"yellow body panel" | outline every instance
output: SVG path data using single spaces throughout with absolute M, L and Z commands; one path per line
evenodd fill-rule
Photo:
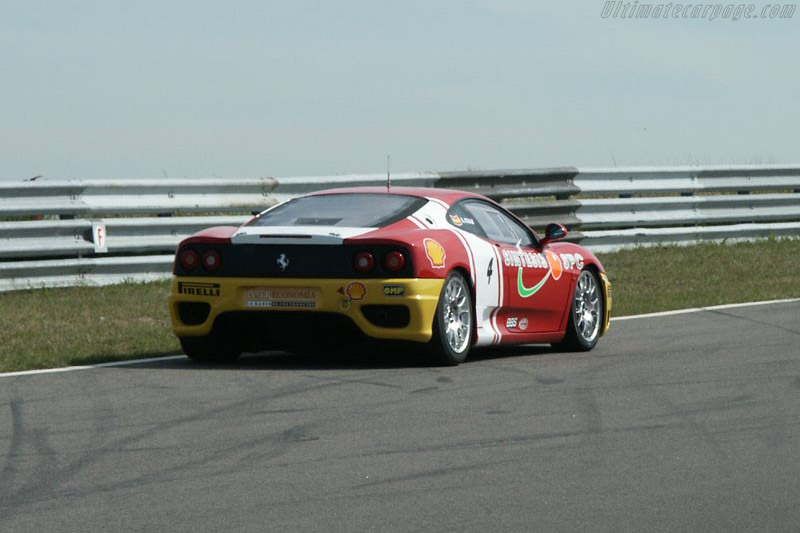
M 337 313 L 350 317 L 363 333 L 370 337 L 425 342 L 430 341 L 435 312 L 444 280 L 418 278 L 382 279 L 219 278 L 203 277 L 174 277 L 169 302 L 174 334 L 180 337 L 203 336 L 211 332 L 215 318 L 222 313 L 233 311 L 274 311 L 290 313 L 300 311 Z M 310 290 L 316 294 L 314 308 L 292 307 L 251 307 L 245 304 L 247 291 L 261 288 L 292 288 Z M 405 328 L 379 327 L 368 321 L 361 311 L 361 306 L 366 304 L 403 305 L 410 310 L 410 322 Z M 198 325 L 186 325 L 180 319 L 177 306 L 181 302 L 208 302 L 212 308 L 206 321 Z M 402 295 L 384 295 L 387 285 L 390 292 L 401 292 L 394 287 L 402 287 Z
M 608 277 L 605 273 L 601 272 L 600 274 L 601 282 L 603 288 L 606 305 L 605 306 L 605 315 L 601 335 L 605 334 L 610 327 L 611 312 L 612 306 L 612 290 L 610 281 Z

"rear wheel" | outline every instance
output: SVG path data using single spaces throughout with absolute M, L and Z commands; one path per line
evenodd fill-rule
M 604 316 L 604 304 L 597 277 L 591 270 L 583 270 L 579 276 L 571 306 L 570 314 L 565 337 L 560 343 L 553 345 L 557 348 L 567 351 L 589 351 L 595 346 L 599 337 L 602 320 Z
M 235 360 L 241 355 L 241 350 L 213 334 L 208 336 L 190 337 L 183 337 L 179 339 L 183 350 L 186 355 L 193 360 L 198 362 L 221 363 L 230 362 Z
M 431 351 L 435 361 L 440 364 L 454 366 L 463 362 L 466 358 L 472 343 L 474 320 L 471 292 L 465 279 L 461 273 L 453 271 L 446 279 L 440 295 L 433 326 L 433 334 L 430 344 Z

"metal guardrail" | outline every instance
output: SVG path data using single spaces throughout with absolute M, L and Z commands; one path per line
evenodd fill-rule
M 251 217 L 239 216 L 207 216 L 83 219 L 0 222 L 0 261 L 46 257 L 76 257 L 93 255 L 95 250 L 92 234 L 93 224 L 99 223 L 104 225 L 109 236 L 106 255 L 152 253 L 173 253 L 181 240 L 203 229 L 218 225 L 240 225 Z
M 670 228 L 638 228 L 611 230 L 604 230 L 589 232 L 582 244 L 586 245 L 588 240 L 590 248 L 595 252 L 608 252 L 637 246 L 674 245 L 689 245 L 705 241 L 718 241 L 733 242 L 754 240 L 769 237 L 795 237 L 800 236 L 800 222 L 786 222 L 784 223 L 750 224 L 739 224 L 715 226 L 694 226 Z
M 181 239 L 211 225 L 241 225 L 253 213 L 297 195 L 327 188 L 386 184 L 384 174 L 293 178 L 98 180 L 68 181 L 0 182 L 0 291 L 32 287 L 114 283 L 128 279 L 138 281 L 169 277 L 174 250 Z M 684 244 L 709 240 L 733 240 L 800 235 L 800 166 L 762 165 L 752 166 L 591 169 L 563 168 L 520 170 L 405 173 L 392 175 L 392 185 L 462 189 L 483 194 L 499 201 L 537 230 L 552 221 L 567 225 L 571 238 L 596 251 L 609 251 L 630 246 L 646 246 L 671 243 Z
M 225 179 L 148 179 L 126 180 L 99 180 L 0 182 L 0 217 L 54 215 L 60 217 L 142 214 L 165 214 L 262 210 L 274 204 L 276 200 L 271 193 L 279 183 L 273 178 Z
M 800 236 L 800 165 L 766 165 L 740 166 L 649 168 L 581 169 L 573 182 L 582 191 L 575 197 L 581 205 L 575 211 L 582 237 L 581 244 L 599 252 L 611 251 L 626 247 L 672 244 L 689 244 L 698 242 L 748 240 L 773 236 Z
M 166 278 L 171 274 L 174 255 L 156 255 L 101 257 L 49 260 L 0 262 L 0 291 L 50 287 L 62 287 L 88 285 L 105 285 L 129 281 L 134 282 L 153 281 Z

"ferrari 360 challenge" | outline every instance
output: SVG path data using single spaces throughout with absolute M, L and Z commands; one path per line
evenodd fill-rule
M 461 364 L 473 346 L 549 343 L 566 350 L 590 351 L 610 326 L 611 286 L 601 262 L 588 249 L 561 240 L 568 234 L 563 225 L 550 224 L 541 237 L 505 208 L 481 195 L 456 190 L 394 187 L 365 187 L 322 191 L 292 199 L 265 210 L 240 227 L 213 227 L 181 241 L 175 257 L 173 289 L 169 301 L 174 331 L 188 357 L 202 361 L 229 361 L 244 352 L 294 348 L 312 340 L 348 342 L 352 335 L 423 343 L 440 364 Z

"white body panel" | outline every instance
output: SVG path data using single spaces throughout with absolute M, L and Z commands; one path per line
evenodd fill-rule
M 243 226 L 230 238 L 233 244 L 249 243 L 254 244 L 341 244 L 345 239 L 370 232 L 377 228 L 364 228 L 321 226 Z
M 429 202 L 409 218 L 421 227 L 432 228 L 444 228 L 453 232 L 459 239 L 467 251 L 470 263 L 471 279 L 475 292 L 476 330 L 477 334 L 476 345 L 489 345 L 499 343 L 503 335 L 496 323 L 496 315 L 503 304 L 504 290 L 503 265 L 497 246 L 471 233 L 454 226 L 447 221 L 448 206 L 439 199 L 429 198 Z

